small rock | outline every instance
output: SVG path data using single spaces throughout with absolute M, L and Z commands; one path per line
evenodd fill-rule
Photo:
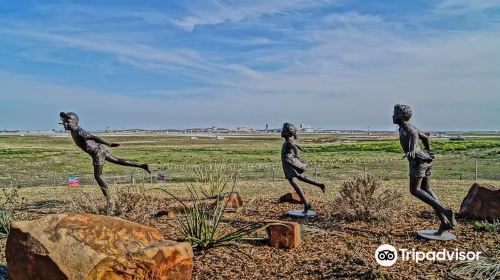
M 301 199 L 299 195 L 295 192 L 291 192 L 284 195 L 279 198 L 279 202 L 282 203 L 303 204 Z
M 268 235 L 269 241 L 269 246 L 277 248 L 287 248 L 285 249 L 297 248 L 300 244 L 301 240 L 300 231 L 300 225 L 296 222 L 290 222 L 275 220 L 270 220 L 272 221 L 267 221 L 268 225 L 266 229 Z
M 233 192 L 229 195 L 226 207 L 227 208 L 237 209 L 243 207 L 243 203 L 240 195 L 236 192 Z
M 7 241 L 6 250 L 6 258 L 8 266 L 8 272 L 11 280 L 45 279 L 50 280 L 65 279 L 70 280 L 93 279 L 91 280 L 148 279 L 191 279 L 193 266 L 193 252 L 189 243 L 165 240 L 156 229 L 114 217 L 84 214 L 79 215 L 60 214 L 56 215 L 48 215 L 38 220 L 13 222 Z
M 468 194 L 464 199 L 460 207 L 459 216 L 464 217 L 468 217 L 478 219 L 486 219 L 491 220 L 500 219 L 500 190 L 494 186 L 490 185 L 481 185 L 477 183 L 474 183 L 469 190 Z

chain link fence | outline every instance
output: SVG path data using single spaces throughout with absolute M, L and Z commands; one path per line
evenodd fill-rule
M 109 184 L 144 184 L 174 182 L 189 182 L 195 180 L 195 172 L 204 170 L 208 171 L 214 168 L 231 176 L 239 181 L 265 181 L 272 182 L 284 179 L 281 163 L 271 162 L 273 163 L 227 163 L 195 164 L 169 164 L 155 165 L 153 175 L 141 172 L 135 172 L 127 174 L 105 174 L 105 178 Z M 408 178 L 408 164 L 407 160 L 380 159 L 367 162 L 353 160 L 347 161 L 326 161 L 308 162 L 308 168 L 305 175 L 318 180 L 346 180 L 356 176 L 369 174 L 385 180 Z M 433 163 L 433 173 L 432 178 L 436 179 L 467 180 L 500 180 L 500 161 L 480 159 L 474 160 L 438 160 Z M 68 177 L 79 177 L 81 185 L 97 185 L 93 174 L 55 174 L 47 176 L 39 176 L 16 178 L 9 176 L 0 176 L 0 188 L 7 187 L 63 186 L 68 185 Z M 164 175 L 163 179 L 160 174 Z

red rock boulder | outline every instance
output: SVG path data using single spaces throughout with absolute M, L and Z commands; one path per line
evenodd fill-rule
M 277 248 L 285 248 L 287 249 L 296 248 L 301 244 L 300 225 L 296 222 L 290 222 L 275 220 L 270 220 L 272 221 L 267 221 L 268 225 L 266 229 L 268 236 L 269 240 L 268 242 L 269 246 Z
M 79 215 L 60 214 L 47 216 L 38 220 L 13 222 L 7 241 L 6 250 L 6 257 L 9 276 L 11 280 L 45 279 L 50 280 L 64 279 L 73 280 L 163 279 L 191 279 L 193 266 L 193 252 L 189 243 L 164 240 L 159 231 L 153 228 L 114 217 L 83 214 Z
M 459 216 L 464 217 L 468 217 L 478 219 L 486 219 L 491 220 L 500 219 L 500 189 L 490 185 L 481 185 L 477 183 L 474 183 L 469 190 L 468 194 L 464 199 L 460 207 Z
M 282 203 L 303 204 L 302 203 L 302 202 L 299 195 L 295 192 L 291 192 L 284 195 L 279 198 L 279 202 Z

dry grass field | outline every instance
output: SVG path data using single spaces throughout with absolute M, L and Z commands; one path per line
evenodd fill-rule
M 377 138 L 360 138 L 356 135 L 306 136 L 300 140 L 306 151 L 301 155 L 311 163 L 307 174 L 327 183 L 327 190 L 324 195 L 315 187 L 302 185 L 318 213 L 316 217 L 300 220 L 303 242 L 299 248 L 290 250 L 276 249 L 266 246 L 264 241 L 236 241 L 235 245 L 195 251 L 194 279 L 335 279 L 339 278 L 360 279 L 462 279 L 450 270 L 457 262 L 398 262 L 391 268 L 378 267 L 373 255 L 379 245 L 389 243 L 396 247 L 425 251 L 445 249 L 449 250 L 480 251 L 497 256 L 500 252 L 500 236 L 498 232 L 483 232 L 474 227 L 474 221 L 458 219 L 459 226 L 453 231 L 459 238 L 446 242 L 423 240 L 416 236 L 416 230 L 437 228 L 438 221 L 431 209 L 410 195 L 406 175 L 407 162 L 403 159 L 393 135 L 384 135 Z M 282 176 L 279 164 L 279 152 L 281 141 L 278 137 L 234 137 L 222 142 L 206 137 L 194 143 L 185 137 L 147 136 L 111 136 L 112 141 L 121 143 L 122 147 L 112 149 L 113 153 L 136 160 L 153 163 L 156 171 L 166 171 L 169 179 L 163 183 L 151 183 L 147 180 L 136 182 L 133 187 L 129 182 L 111 184 L 114 197 L 121 193 L 152 197 L 160 202 L 153 208 L 135 209 L 146 214 L 139 221 L 159 229 L 167 239 L 182 240 L 177 219 L 164 216 L 155 218 L 148 212 L 168 209 L 172 200 L 162 189 L 181 197 L 188 197 L 187 187 L 192 178 L 190 166 L 197 164 L 240 164 L 224 170 L 232 179 L 238 171 L 235 190 L 240 193 L 246 206 L 232 227 L 237 228 L 246 224 L 272 219 L 294 220 L 283 215 L 291 209 L 300 209 L 300 205 L 278 203 L 278 197 L 292 190 Z M 37 176 L 51 178 L 50 173 L 62 177 L 60 184 L 42 183 L 28 186 L 18 183 L 18 202 L 13 216 L 14 220 L 34 219 L 51 213 L 82 212 L 82 204 L 88 204 L 88 210 L 102 205 L 101 195 L 97 186 L 90 184 L 74 187 L 65 186 L 64 176 L 91 174 L 91 162 L 88 156 L 73 146 L 70 139 L 63 137 L 0 137 L 0 165 L 3 177 L 18 182 Z M 431 185 L 443 204 L 457 211 L 473 180 L 474 171 L 472 162 L 476 159 L 483 160 L 479 182 L 499 186 L 500 182 L 494 178 L 499 175 L 500 139 L 480 139 L 457 143 L 435 139 L 432 143 L 438 154 Z M 392 219 L 363 221 L 346 219 L 337 215 L 335 202 L 344 181 L 365 172 L 381 179 L 381 191 L 396 190 L 402 192 L 402 200 L 398 203 Z M 130 169 L 106 164 L 106 174 L 130 174 Z M 0 265 L 5 265 L 4 247 L 6 239 L 0 236 Z M 11 181 L 4 179 L 2 189 L 9 190 Z M 223 221 L 229 221 L 236 213 L 225 213 Z M 257 237 L 265 237 L 267 233 L 263 230 L 255 233 Z M 121 216 L 138 222 L 139 216 Z M 275 167 L 274 181 L 271 171 L 265 169 L 270 166 Z M 314 161 L 323 163 L 314 169 Z

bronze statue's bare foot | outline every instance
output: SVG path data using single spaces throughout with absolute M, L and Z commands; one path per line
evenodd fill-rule
M 308 211 L 312 209 L 312 205 L 310 204 L 306 204 L 305 206 L 304 204 L 304 209 L 303 213 L 307 213 Z
M 110 200 L 108 200 L 104 209 L 104 214 L 110 216 L 115 216 L 117 215 L 115 209 L 114 211 L 114 206 L 112 201 Z
M 148 164 L 144 164 L 144 165 L 143 169 L 150 174 L 152 173 L 152 172 L 149 165 Z
M 451 224 L 447 223 L 441 223 L 441 224 L 437 232 L 436 231 L 436 235 L 441 235 L 448 230 L 453 229 L 453 226 Z

